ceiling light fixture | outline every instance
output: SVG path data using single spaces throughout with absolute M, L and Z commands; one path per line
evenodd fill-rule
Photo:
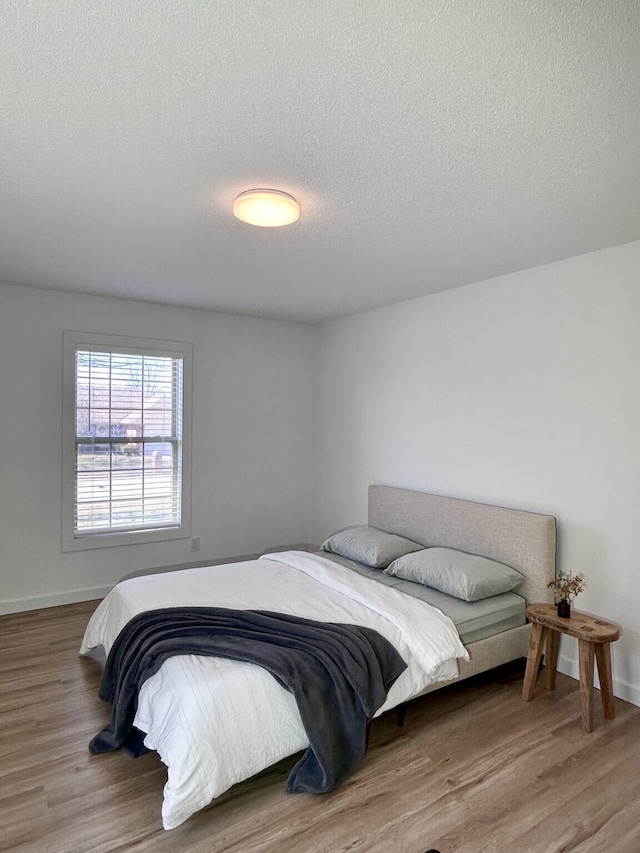
M 278 190 L 268 189 L 252 189 L 241 193 L 235 200 L 233 206 L 233 213 L 240 220 L 249 224 L 265 227 L 275 227 L 287 225 L 297 221 L 300 215 L 300 207 L 297 201 L 289 194 Z

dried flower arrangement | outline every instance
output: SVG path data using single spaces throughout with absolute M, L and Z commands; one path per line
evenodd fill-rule
M 548 588 L 552 589 L 556 599 L 570 601 L 585 589 L 586 583 L 584 576 L 581 573 L 574 576 L 571 573 L 565 574 L 561 572 L 551 581 L 547 584 Z

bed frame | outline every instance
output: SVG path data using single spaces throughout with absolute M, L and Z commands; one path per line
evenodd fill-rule
M 406 490 L 382 485 L 371 485 L 368 497 L 368 525 L 411 539 L 427 547 L 437 546 L 453 548 L 493 559 L 513 567 L 526 577 L 519 591 L 528 603 L 553 601 L 546 584 L 555 576 L 556 556 L 556 519 L 552 516 Z M 526 656 L 529 642 L 530 623 L 467 645 L 470 661 L 459 661 L 459 680 Z M 425 693 L 441 688 L 452 682 L 433 684 Z

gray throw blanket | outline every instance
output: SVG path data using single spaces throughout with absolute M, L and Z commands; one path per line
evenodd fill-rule
M 99 753 L 123 747 L 135 756 L 147 751 L 142 743 L 144 735 L 133 727 L 139 688 L 170 656 L 184 654 L 206 655 L 251 662 L 265 668 L 295 697 L 310 746 L 291 771 L 286 788 L 287 792 L 327 792 L 339 785 L 355 768 L 365 754 L 367 725 L 386 698 L 387 691 L 406 668 L 406 664 L 391 643 L 374 630 L 361 626 L 320 622 L 277 613 L 202 607 L 176 607 L 144 612 L 134 617 L 120 632 L 108 656 L 99 694 L 102 699 L 113 703 L 111 722 L 90 742 L 91 753 Z

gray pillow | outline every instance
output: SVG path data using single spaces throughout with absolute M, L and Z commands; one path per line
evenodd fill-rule
M 325 540 L 321 546 L 322 550 L 338 554 L 369 566 L 383 569 L 400 556 L 416 551 L 421 550 L 424 546 L 394 534 L 388 533 L 377 528 L 364 525 L 347 528 L 337 532 Z
M 398 558 L 385 570 L 387 574 L 426 585 L 452 596 L 467 601 L 476 601 L 513 590 L 524 580 L 524 576 L 513 568 L 487 558 L 447 548 L 434 547 Z

